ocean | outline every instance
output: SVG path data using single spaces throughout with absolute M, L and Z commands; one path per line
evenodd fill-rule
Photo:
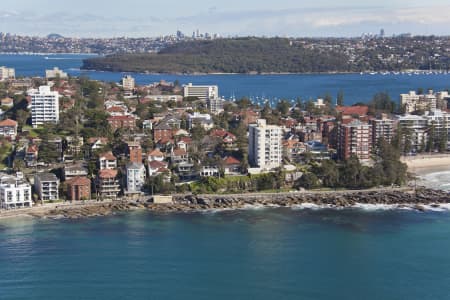
M 155 214 L 144 212 L 121 213 L 115 216 L 75 220 L 10 219 L 0 221 L 0 299 L 254 299 L 374 299 L 450 299 L 450 214 L 448 210 L 420 212 L 408 210 L 394 210 L 381 206 L 363 206 L 359 208 L 337 210 L 299 207 L 295 209 L 277 208 L 182 214 Z M 439 90 L 449 88 L 450 75 L 362 75 L 358 74 L 330 75 L 225 75 L 190 76 L 133 74 L 139 84 L 148 84 L 162 79 L 197 84 L 217 84 L 223 96 L 281 99 L 314 98 L 327 93 L 335 95 L 342 89 L 347 104 L 367 101 L 377 92 L 387 92 L 396 100 L 400 93 L 421 87 Z M 44 70 L 56 66 L 75 76 L 84 75 L 96 80 L 119 81 L 123 73 L 80 71 L 82 56 L 64 55 L 32 56 L 28 55 L 0 55 L 0 64 L 16 68 L 17 76 L 44 76 Z M 438 184 L 442 175 L 427 175 Z
M 345 104 L 349 105 L 359 102 L 367 102 L 378 92 L 387 92 L 394 100 L 398 100 L 400 94 L 420 88 L 426 89 L 443 90 L 450 88 L 450 74 L 409 74 L 391 74 L 387 75 L 377 74 L 314 74 L 292 75 L 170 75 L 132 74 L 138 84 L 150 84 L 161 80 L 172 81 L 178 80 L 182 84 L 192 83 L 199 85 L 205 84 L 218 85 L 221 96 L 227 98 L 236 97 L 234 98 L 248 97 L 258 103 L 268 99 L 274 104 L 281 99 L 294 100 L 299 97 L 304 100 L 315 99 L 330 94 L 335 98 L 340 90 L 344 93 Z M 0 65 L 16 68 L 16 76 L 45 76 L 45 70 L 56 66 L 74 76 L 87 76 L 92 79 L 113 82 L 119 82 L 125 73 L 113 72 L 81 71 L 82 59 L 93 56 L 79 55 L 14 55 L 2 54 L 0 58 Z
M 144 212 L 124 213 L 116 216 L 78 220 L 5 220 L 0 222 L 0 299 L 191 299 L 325 299 L 367 300 L 390 299 L 450 299 L 450 216 L 448 212 L 352 209 L 338 210 L 322 210 L 277 208 L 201 213 L 160 215 Z

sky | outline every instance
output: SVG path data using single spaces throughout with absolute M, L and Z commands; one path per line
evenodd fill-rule
M 177 0 L 108 0 L 78 0 L 74 1 L 34 0 L 10 0 L 0 6 L 0 31 L 24 35 L 33 35 L 44 36 L 51 33 L 56 33 L 70 37 L 153 37 L 162 35 L 173 34 L 178 30 L 190 35 L 197 29 L 201 32 L 216 33 L 222 36 L 288 36 L 292 37 L 359 36 L 363 33 L 378 33 L 382 27 L 388 35 L 406 33 L 421 35 L 450 35 L 450 0 L 327 0 L 306 1 L 302 0 Z

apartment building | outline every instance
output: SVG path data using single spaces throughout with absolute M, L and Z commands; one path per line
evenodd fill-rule
M 397 120 L 389 118 L 386 114 L 382 114 L 375 119 L 370 120 L 369 122 L 372 126 L 372 145 L 375 147 L 380 139 L 384 139 L 386 142 L 390 143 L 394 136 L 396 130 L 397 124 Z
M 122 78 L 122 86 L 125 91 L 131 91 L 135 89 L 135 80 L 132 76 L 128 75 L 126 75 L 126 76 Z
M 97 195 L 102 199 L 116 199 L 120 191 L 120 187 L 117 178 L 118 171 L 114 170 L 104 169 L 105 170 L 100 170 L 96 178 L 95 186 Z
M 354 120 L 350 122 L 345 124 L 339 124 L 338 129 L 337 150 L 338 158 L 342 160 L 348 159 L 352 156 L 356 156 L 359 160 L 366 160 L 370 159 L 372 147 L 372 125 L 362 122 L 358 120 Z
M 217 85 L 209 86 L 195 86 L 191 83 L 188 83 L 190 84 L 184 86 L 184 97 L 196 97 L 200 100 L 207 101 L 211 99 L 218 99 L 219 97 L 219 92 L 218 87 Z
M 35 128 L 46 123 L 53 123 L 55 124 L 59 122 L 59 93 L 56 91 L 51 91 L 50 86 L 40 86 L 38 90 L 34 89 L 28 92 L 31 98 L 31 102 L 32 124 L 34 128 Z
M 3 81 L 11 79 L 15 79 L 15 69 L 13 68 L 8 68 L 4 66 L 1 66 L 0 69 L 0 81 Z
M 52 68 L 54 69 L 46 70 L 45 72 L 47 80 L 48 79 L 56 79 L 54 78 L 66 79 L 68 78 L 68 74 L 65 72 L 56 67 Z
M 146 175 L 146 170 L 144 164 L 140 163 L 133 163 L 133 162 L 126 165 L 126 188 L 127 186 L 126 192 L 129 193 L 140 193 L 145 183 Z
M 37 173 L 34 178 L 34 187 L 37 194 L 38 194 L 39 200 L 45 201 L 58 200 L 59 198 L 59 180 L 55 174 L 49 173 Z
M 0 174 L 0 209 L 14 209 L 28 207 L 32 207 L 32 198 L 31 185 L 23 179 L 23 173 L 18 173 L 14 176 L 4 174 Z
M 281 127 L 273 125 L 267 125 L 266 119 L 258 119 L 256 124 L 249 125 L 249 149 L 248 151 L 250 166 L 268 170 L 273 169 L 281 166 L 282 160 L 282 131 Z

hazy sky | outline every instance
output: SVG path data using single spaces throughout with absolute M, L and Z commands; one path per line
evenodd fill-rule
M 181 1 L 127 0 L 78 0 L 74 1 L 26 0 L 11 0 L 1 5 L 0 12 L 0 31 L 31 35 L 46 35 L 50 33 L 58 33 L 65 36 L 84 37 L 99 37 L 128 36 L 139 37 L 172 34 L 178 29 L 190 35 L 196 28 L 203 32 L 218 33 L 222 35 L 315 36 L 358 36 L 365 32 L 377 33 L 383 27 L 388 35 L 401 33 L 450 35 L 450 0 L 444 0 L 328 0 L 317 0 L 313 1 L 293 0 L 185 0 Z

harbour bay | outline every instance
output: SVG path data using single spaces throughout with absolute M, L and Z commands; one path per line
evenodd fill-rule
M 217 75 L 183 75 L 161 74 L 132 74 L 138 84 L 150 84 L 161 80 L 172 81 L 178 80 L 182 84 L 192 83 L 197 84 L 211 84 L 218 85 L 221 96 L 227 98 L 235 98 L 248 97 L 256 101 L 263 101 L 267 99 L 274 103 L 281 99 L 286 99 L 294 101 L 299 97 L 303 100 L 315 99 L 328 93 L 334 97 L 341 91 L 344 93 L 345 104 L 349 105 L 359 102 L 368 102 L 376 93 L 386 92 L 394 99 L 398 99 L 399 95 L 418 88 L 440 90 L 450 89 L 450 74 L 425 73 L 417 74 L 411 73 L 406 74 L 305 74 L 262 75 L 227 74 Z M 68 54 L 42 55 L 21 55 L 1 54 L 0 59 L 0 64 L 16 68 L 16 76 L 44 76 L 45 69 L 58 67 L 73 76 L 87 76 L 92 79 L 98 80 L 119 82 L 125 73 L 117 72 L 101 72 L 80 70 L 83 58 L 92 57 L 91 55 L 72 55 Z

